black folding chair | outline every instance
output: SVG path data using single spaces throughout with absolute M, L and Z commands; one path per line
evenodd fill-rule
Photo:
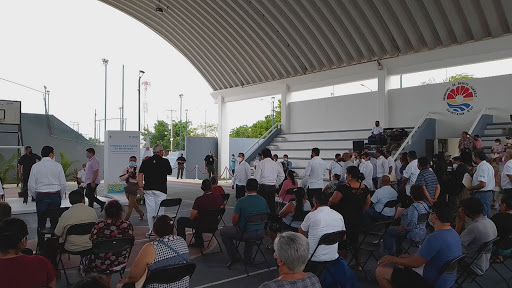
M 457 269 L 459 265 L 466 257 L 466 255 L 462 255 L 454 259 L 448 261 L 444 264 L 443 265 L 438 273 L 432 282 L 433 283 L 435 284 L 440 277 L 445 274 L 455 274 L 457 273 Z
M 505 282 L 509 288 L 510 288 L 510 286 L 507 280 L 494 266 L 499 265 L 503 265 L 512 275 L 512 271 L 511 269 L 506 263 L 506 262 L 508 259 L 512 259 L 512 252 L 506 255 L 500 255 L 502 256 L 502 260 L 500 261 L 492 261 L 498 259 L 497 256 L 499 255 L 492 255 L 491 257 L 491 261 L 490 266 Z M 512 235 L 506 237 L 512 241 Z
M 224 193 L 226 194 L 220 194 L 220 195 L 222 199 L 226 206 L 227 204 L 228 206 L 229 197 L 230 199 L 230 194 Z M 225 228 L 226 224 L 223 218 L 221 218 L 221 219 L 222 222 Z
M 89 256 L 92 252 L 92 248 L 78 251 L 69 251 L 65 248 L 66 242 L 69 236 L 73 235 L 77 236 L 90 235 L 92 230 L 96 223 L 94 222 L 90 222 L 86 223 L 83 223 L 71 225 L 67 228 L 65 237 L 61 247 L 59 250 L 58 263 L 60 263 L 66 279 L 67 286 L 69 287 L 71 284 L 69 281 L 66 271 L 67 268 L 76 268 L 80 266 L 68 267 L 64 267 L 64 264 L 62 260 L 62 255 L 64 254 L 73 255 L 78 255 L 81 257 Z
M 394 214 L 396 214 L 396 212 L 397 208 L 396 208 L 399 202 L 398 200 L 390 200 L 386 202 L 383 207 L 379 213 L 383 214 L 381 213 L 383 212 L 385 208 L 394 208 L 395 212 Z
M 496 238 L 492 239 L 481 244 L 479 248 L 476 256 L 468 262 L 462 262 L 461 272 L 458 277 L 455 284 L 459 287 L 463 287 L 462 286 L 468 278 L 471 280 L 470 283 L 475 282 L 479 287 L 483 288 L 480 283 L 476 279 L 477 277 L 482 276 L 477 274 L 471 269 L 471 265 L 480 258 L 483 254 L 491 254 L 492 250 L 493 243 L 500 238 Z
M 180 281 L 186 277 L 191 278 L 194 273 L 196 268 L 196 264 L 191 262 L 182 264 L 174 265 L 170 267 L 167 267 L 156 269 L 148 273 L 147 277 L 142 287 L 145 288 L 152 284 L 171 284 Z
M 245 239 L 245 231 L 243 231 L 240 237 L 235 240 L 236 253 L 232 257 L 240 256 L 243 260 L 243 257 L 239 250 L 240 244 L 244 241 L 246 246 L 248 243 L 256 246 L 256 251 L 253 257 L 248 261 L 244 261 L 244 268 L 248 276 L 249 274 L 247 267 L 249 264 L 253 264 L 258 254 L 258 252 L 262 255 L 270 272 L 270 267 L 264 254 L 261 249 L 261 245 L 265 236 L 262 233 L 261 237 L 248 239 Z M 269 219 L 269 213 L 260 213 L 254 214 L 249 216 L 246 221 L 246 227 L 252 225 L 264 225 L 268 223 Z
M 342 230 L 338 231 L 327 233 L 321 236 L 319 240 L 308 261 L 309 262 L 311 261 L 320 245 L 334 245 L 342 241 L 345 236 L 346 232 L 345 230 Z M 314 273 L 318 278 L 322 274 L 325 269 L 332 261 L 325 261 L 321 267 L 317 270 L 319 271 L 307 271 Z
M 385 233 L 392 224 L 392 220 L 387 221 L 383 221 L 376 223 L 367 230 L 365 232 L 363 238 L 360 242 L 357 248 L 352 249 L 352 257 L 348 264 L 349 266 L 356 259 L 359 254 L 361 250 L 364 251 L 369 252 L 368 256 L 361 266 L 362 270 L 365 274 L 369 281 L 370 279 L 367 273 L 364 268 L 369 261 L 372 256 L 377 262 L 379 260 L 374 253 L 378 251 L 381 245 L 380 243 L 382 240 Z
M 225 208 L 219 208 L 221 209 L 201 210 L 198 211 L 199 218 L 199 222 L 198 224 L 199 228 L 202 233 L 207 233 L 212 235 L 209 240 L 206 247 L 207 249 L 214 238 L 215 238 L 218 244 L 221 253 L 223 253 L 222 248 L 219 241 L 214 234 L 218 231 L 218 227 L 222 219 L 225 212 Z M 192 229 L 192 237 L 190 240 L 189 245 L 191 244 L 194 238 L 194 229 Z M 201 254 L 204 255 L 201 247 L 200 250 Z
M 170 199 L 166 199 L 162 201 L 161 202 L 157 211 L 155 218 L 159 215 L 160 215 L 159 212 L 162 207 L 165 209 L 165 208 L 178 207 L 174 216 L 171 216 L 171 217 L 175 223 L 181 204 L 182 204 L 182 198 L 172 198 Z M 164 213 L 165 215 L 165 210 Z
M 37 252 L 39 247 L 38 246 L 43 242 L 47 235 L 50 235 L 50 237 L 55 237 L 54 231 L 58 223 L 58 221 L 61 216 L 65 211 L 69 209 L 69 207 L 60 207 L 58 208 L 49 208 L 43 213 L 43 217 L 45 220 L 45 227 L 41 228 L 37 231 L 38 239 L 38 244 L 36 248 L 36 252 Z M 49 220 L 50 224 L 50 227 L 47 227 L 46 224 Z
M 94 242 L 92 247 L 92 251 L 89 257 L 94 256 L 95 259 L 105 258 L 107 254 L 109 258 L 111 255 L 118 258 L 118 259 L 125 258 L 126 262 L 114 270 L 104 269 L 96 267 L 89 260 L 88 263 L 87 272 L 92 272 L 103 275 L 119 273 L 121 278 L 122 278 L 126 269 L 126 266 L 132 250 L 135 241 L 134 237 L 121 237 L 123 238 L 100 239 Z
M 421 242 L 422 241 L 413 241 L 410 239 L 408 239 L 407 237 L 403 239 L 401 245 L 403 248 L 404 254 L 409 254 L 409 251 L 413 246 L 418 247 Z M 417 218 L 417 224 L 426 226 L 429 217 L 429 213 L 422 213 L 424 214 L 419 214 Z M 404 247 L 403 244 L 406 240 L 409 240 L 410 244 L 406 247 Z

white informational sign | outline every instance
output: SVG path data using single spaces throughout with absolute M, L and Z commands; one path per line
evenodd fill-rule
M 108 193 L 124 193 L 125 181 L 121 182 L 118 177 L 122 175 L 124 169 L 129 166 L 129 158 L 132 156 L 140 156 L 140 132 L 136 131 L 105 131 L 104 154 L 104 171 L 105 175 L 104 180 Z M 138 165 L 141 161 L 141 159 L 137 159 Z

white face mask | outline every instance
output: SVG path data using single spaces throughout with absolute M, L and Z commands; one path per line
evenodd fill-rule
M 236 161 L 237 159 L 237 162 L 241 163 L 239 162 L 242 162 L 242 158 L 241 157 L 237 157 Z
M 458 165 L 459 164 L 453 164 L 453 169 L 457 169 Z
M 357 166 L 359 166 L 360 162 L 359 160 L 355 160 L 354 164 Z

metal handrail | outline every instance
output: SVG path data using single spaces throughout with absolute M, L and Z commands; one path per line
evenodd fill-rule
M 473 132 L 481 118 L 489 109 L 487 106 L 483 108 L 477 117 L 473 124 L 468 132 L 471 136 L 473 133 Z
M 396 161 L 397 158 L 405 147 L 407 145 L 411 144 L 412 140 L 412 138 L 415 133 L 427 118 L 428 118 L 434 113 L 429 112 L 425 112 L 423 116 L 418 122 L 417 124 L 406 139 L 402 144 L 393 157 L 393 161 Z
M 260 145 L 261 141 L 265 141 L 268 136 L 273 132 L 279 128 L 281 127 L 281 123 L 276 123 L 268 130 L 252 145 L 245 151 L 245 155 L 249 155 L 249 151 L 250 152 L 254 149 Z

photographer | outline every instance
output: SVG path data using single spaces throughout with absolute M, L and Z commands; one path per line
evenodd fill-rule
M 134 155 L 129 158 L 129 166 L 123 170 L 123 174 L 119 177 L 120 181 L 126 181 L 125 192 L 126 197 L 129 203 L 128 205 L 128 209 L 125 216 L 125 220 L 129 221 L 133 208 L 139 215 L 139 219 L 143 220 L 144 213 L 140 208 L 136 201 L 137 195 L 138 186 L 137 177 L 138 170 L 137 165 L 137 159 Z

